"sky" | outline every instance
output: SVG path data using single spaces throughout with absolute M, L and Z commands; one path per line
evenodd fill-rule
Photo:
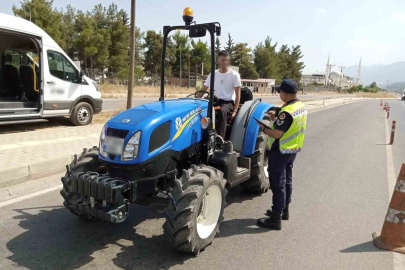
M 330 63 L 337 65 L 334 67 L 357 65 L 361 56 L 363 67 L 378 64 L 388 64 L 399 61 L 405 61 L 405 0 L 304 0 L 205 0 L 201 1 L 169 0 L 137 0 L 136 15 L 136 24 L 142 31 L 151 30 L 159 31 L 166 25 L 183 25 L 182 12 L 184 8 L 190 6 L 194 11 L 194 18 L 198 23 L 219 21 L 222 26 L 221 42 L 224 47 L 229 32 L 236 43 L 245 41 L 252 49 L 260 42 L 264 41 L 267 35 L 279 44 L 301 45 L 305 66 L 304 73 L 324 72 L 328 55 L 330 53 Z M 113 2 L 106 0 L 54 0 L 54 7 L 60 9 L 69 4 L 80 10 L 92 10 L 95 5 L 100 3 L 107 6 Z M 21 0 L 4 0 L 0 7 L 0 12 L 12 14 L 12 5 L 19 6 Z M 114 0 L 118 7 L 130 11 L 130 0 Z

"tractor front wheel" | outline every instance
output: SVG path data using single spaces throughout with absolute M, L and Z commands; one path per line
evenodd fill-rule
M 166 221 L 163 226 L 165 234 L 168 240 L 174 247 L 183 252 L 197 254 L 212 242 L 214 237 L 219 231 L 219 225 L 223 218 L 223 213 L 225 205 L 225 199 L 227 192 L 225 187 L 226 181 L 223 177 L 223 173 L 216 169 L 205 165 L 193 166 L 188 170 L 183 170 L 183 174 L 181 178 L 175 180 L 175 187 L 172 193 L 170 193 L 170 199 L 168 207 L 165 209 Z

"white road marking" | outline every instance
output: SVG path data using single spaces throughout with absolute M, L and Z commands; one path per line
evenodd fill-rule
M 19 197 L 2 202 L 0 202 L 0 208 L 12 204 L 28 199 L 36 197 L 59 189 L 62 189 L 63 185 L 61 184 L 47 189 L 42 190 Z
M 388 194 L 389 201 L 390 201 L 395 187 L 397 178 L 395 174 L 395 168 L 393 158 L 392 147 L 393 146 L 388 144 L 388 143 L 390 139 L 390 135 L 388 119 L 385 119 L 386 139 L 387 144 L 386 146 L 386 150 L 387 172 Z M 405 255 L 396 252 L 392 252 L 393 256 L 393 264 L 394 270 L 396 270 L 405 269 Z

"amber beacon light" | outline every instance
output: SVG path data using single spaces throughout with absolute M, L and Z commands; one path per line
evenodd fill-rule
M 186 25 L 190 25 L 193 20 L 193 10 L 190 8 L 188 7 L 184 9 L 183 14 L 183 19 L 186 24 Z

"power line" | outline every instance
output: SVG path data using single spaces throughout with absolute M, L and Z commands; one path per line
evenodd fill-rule
M 148 9 L 150 9 L 150 11 L 153 11 L 155 13 L 159 13 L 160 15 L 164 15 L 173 19 L 178 20 L 178 18 L 175 18 L 175 17 L 168 14 L 167 13 L 153 8 L 140 3 L 137 3 L 140 5 Z
M 157 7 L 165 12 L 168 12 L 176 16 L 177 19 L 178 15 L 178 14 L 171 11 L 167 9 L 161 7 L 147 0 L 142 0 L 145 1 L 149 4 L 154 6 Z

